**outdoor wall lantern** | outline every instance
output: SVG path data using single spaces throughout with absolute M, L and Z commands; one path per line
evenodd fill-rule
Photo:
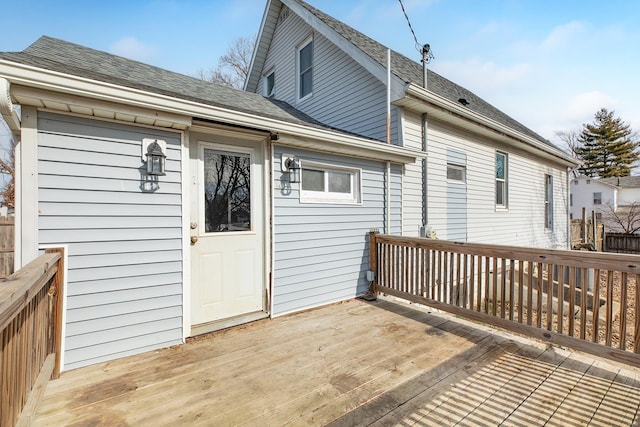
M 300 182 L 300 172 L 301 168 L 299 159 L 293 155 L 283 154 L 281 161 L 281 171 L 289 174 L 289 183 L 295 183 Z
M 144 138 L 142 146 L 142 157 L 146 164 L 146 169 L 147 175 L 156 176 L 162 176 L 166 175 L 165 171 L 166 147 L 166 142 L 162 140 Z

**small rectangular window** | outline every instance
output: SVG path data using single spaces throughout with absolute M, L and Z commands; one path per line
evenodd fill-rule
M 553 229 L 553 177 L 550 175 L 545 175 L 545 228 L 551 230 Z
M 496 164 L 495 168 L 496 186 L 496 206 L 500 208 L 507 208 L 508 190 L 508 159 L 507 154 L 500 152 L 496 152 Z
M 298 91 L 298 99 L 302 99 L 312 94 L 313 88 L 313 39 L 309 39 L 304 42 L 298 50 Z
M 602 197 L 601 192 L 594 192 L 593 195 L 593 204 L 596 205 L 600 205 L 602 202 Z
M 466 171 L 464 166 L 453 164 L 447 164 L 447 179 L 451 181 L 457 181 L 462 183 L 466 182 Z
M 322 165 L 309 162 L 303 162 L 301 169 L 301 175 L 300 198 L 301 202 L 318 203 L 360 203 L 360 170 Z
M 264 96 L 269 97 L 270 97 L 274 96 L 275 92 L 275 74 L 272 70 L 268 75 L 267 74 L 264 80 Z

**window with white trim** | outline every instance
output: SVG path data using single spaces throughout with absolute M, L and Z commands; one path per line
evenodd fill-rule
M 495 197 L 496 207 L 506 209 L 508 205 L 508 157 L 506 153 L 496 152 L 495 179 L 496 177 L 496 199 Z
M 302 161 L 301 172 L 300 197 L 301 202 L 320 203 L 333 203 L 352 204 L 359 203 L 361 199 L 360 181 L 361 171 L 357 169 L 329 166 L 316 163 Z
M 266 97 L 270 97 L 274 96 L 275 92 L 275 72 L 271 70 L 264 78 L 264 96 Z
M 554 221 L 553 218 L 553 177 L 550 175 L 545 175 L 545 228 L 549 230 L 553 230 Z
M 311 95 L 313 90 L 313 38 L 311 36 L 298 47 L 297 56 L 297 98 L 300 100 L 305 98 Z

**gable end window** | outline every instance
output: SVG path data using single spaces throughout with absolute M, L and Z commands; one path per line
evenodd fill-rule
M 495 199 L 496 207 L 506 209 L 508 205 L 508 158 L 507 154 L 500 152 L 496 152 L 496 164 L 495 168 L 496 188 L 496 197 Z
M 355 204 L 360 203 L 361 199 L 360 181 L 361 171 L 356 169 L 328 166 L 314 163 L 302 162 L 301 169 L 300 201 L 311 203 L 324 203 Z
M 297 92 L 299 101 L 311 95 L 313 90 L 313 39 L 309 38 L 298 48 L 297 59 L 297 68 L 298 72 L 297 79 Z
M 267 74 L 264 78 L 264 96 L 267 97 L 273 97 L 275 94 L 275 73 L 276 72 L 272 71 L 271 72 Z

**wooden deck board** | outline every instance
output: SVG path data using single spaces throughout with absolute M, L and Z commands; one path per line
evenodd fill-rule
M 429 314 L 407 304 L 380 299 L 374 303 L 352 301 L 271 320 L 264 320 L 197 338 L 183 345 L 66 372 L 48 385 L 33 425 L 123 425 L 334 425 L 498 425 L 524 425 L 548 420 L 555 425 L 582 425 L 587 418 L 597 425 L 629 424 L 637 416 L 640 387 L 637 371 L 609 367 L 587 358 L 570 357 L 569 353 L 526 341 L 444 315 Z M 586 408 L 577 414 L 570 407 Z

